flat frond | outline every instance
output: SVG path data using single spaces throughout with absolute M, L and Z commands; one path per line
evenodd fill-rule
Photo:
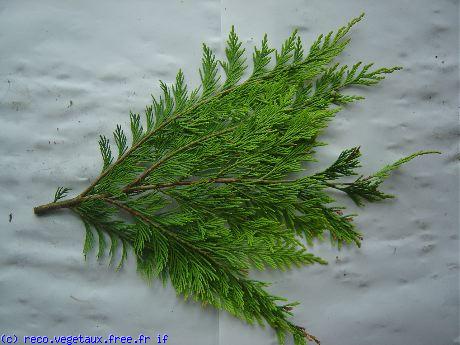
M 160 87 L 163 93 L 158 100 L 152 96 L 153 106 L 153 111 L 155 115 L 155 127 L 161 123 L 167 118 L 172 115 L 174 107 L 174 99 L 171 91 L 169 87 L 162 81 L 160 81 Z
M 143 128 L 140 121 L 140 115 L 138 114 L 130 113 L 130 125 L 132 137 L 132 143 L 133 145 L 137 143 L 141 138 L 143 134 Z
M 385 179 L 389 177 L 390 172 L 398 168 L 402 165 L 419 156 L 427 154 L 440 153 L 436 151 L 420 151 L 401 159 L 392 164 L 386 166 L 374 174 L 366 177 L 362 176 L 358 177 L 354 182 L 347 184 L 340 188 L 342 190 L 359 206 L 363 206 L 363 200 L 370 202 L 378 201 L 389 198 L 393 198 L 394 196 L 383 192 L 378 189 Z
M 97 259 L 103 259 L 104 257 L 107 245 L 106 240 L 104 236 L 104 232 L 99 228 L 96 227 L 96 232 L 98 236 L 98 248 Z
M 83 250 L 83 254 L 86 260 L 88 254 L 92 249 L 94 246 L 94 237 L 93 233 L 91 229 L 91 225 L 88 222 L 84 221 L 85 230 L 86 230 L 84 243 Z
M 271 59 L 271 53 L 276 50 L 268 47 L 268 41 L 267 34 L 265 34 L 261 44 L 260 50 L 256 47 L 254 48 L 253 59 L 253 70 L 252 77 L 257 77 L 266 73 L 267 71 L 266 67 L 270 63 Z
M 172 87 L 172 91 L 174 98 L 175 107 L 175 111 L 178 112 L 182 111 L 186 106 L 188 101 L 187 91 L 187 87 L 184 80 L 184 75 L 183 73 L 180 69 L 176 77 L 176 82 L 174 86 Z
M 127 138 L 122 129 L 120 125 L 117 125 L 116 129 L 114 132 L 114 139 L 118 149 L 118 157 L 121 157 L 125 152 L 128 148 L 127 143 Z
M 234 26 L 232 26 L 229 35 L 227 42 L 227 46 L 225 50 L 226 57 L 226 61 L 220 62 L 223 69 L 226 75 L 226 80 L 223 86 L 223 90 L 233 86 L 239 82 L 245 71 L 247 67 L 245 63 L 247 59 L 243 56 L 245 49 L 241 47 L 242 43 L 235 32 Z
M 339 178 L 339 177 L 356 175 L 355 169 L 360 167 L 359 157 L 361 156 L 360 147 L 356 147 L 342 151 L 339 156 L 335 162 L 329 167 L 321 173 L 314 175 L 318 178 L 323 178 L 329 180 L 333 180 Z
M 62 187 L 58 187 L 55 193 L 53 202 L 56 202 L 61 199 L 65 197 L 71 189 L 72 188 Z
M 155 116 L 153 111 L 153 107 L 152 105 L 148 105 L 145 109 L 145 113 L 147 129 L 148 132 L 152 130 L 154 128 L 155 122 Z
M 302 51 L 298 51 L 299 47 L 297 37 L 297 30 L 294 30 L 290 37 L 284 42 L 282 46 L 280 51 L 275 53 L 276 61 L 276 68 L 282 67 L 288 64 L 296 53 L 296 58 L 299 59 L 299 55 Z M 301 50 L 301 44 L 300 47 Z
M 202 67 L 199 71 L 200 76 L 202 85 L 202 97 L 205 98 L 215 93 L 218 88 L 218 84 L 220 77 L 218 74 L 218 61 L 215 56 L 215 55 L 209 47 L 203 44 L 203 48 Z
M 109 141 L 105 136 L 102 135 L 100 136 L 99 145 L 103 161 L 103 169 L 101 170 L 105 170 L 112 162 L 113 158 L 110 146 Z

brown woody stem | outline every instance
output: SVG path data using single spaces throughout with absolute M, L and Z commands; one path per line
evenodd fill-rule
M 46 204 L 41 205 L 34 207 L 34 213 L 37 215 L 41 215 L 60 209 L 67 208 L 71 208 L 77 205 L 86 200 L 93 199 L 97 199 L 102 197 L 102 195 L 93 195 L 85 197 L 83 197 L 80 195 L 76 197 L 71 199 L 60 201 L 53 202 Z
M 42 215 L 52 211 L 57 210 L 63 208 L 69 208 L 75 206 L 81 202 L 81 198 L 77 197 L 76 198 L 60 201 L 50 203 L 41 205 L 36 207 L 34 207 L 34 213 L 37 215 Z

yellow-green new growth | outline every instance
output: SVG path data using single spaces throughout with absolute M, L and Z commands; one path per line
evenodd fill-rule
M 361 20 L 362 14 L 337 31 L 318 38 L 308 51 L 304 51 L 300 37 L 294 32 L 284 43 L 279 51 L 269 47 L 266 34 L 252 56 L 253 69 L 249 79 L 240 81 L 247 67 L 245 52 L 233 26 L 228 39 L 224 61 L 219 61 L 209 47 L 203 44 L 203 56 L 200 70 L 201 86 L 189 93 L 181 70 L 171 88 L 161 81 L 162 95 L 145 108 L 145 123 L 139 114 L 130 113 L 131 147 L 121 126 L 117 125 L 113 135 L 118 154 L 115 160 L 108 137 L 101 136 L 99 142 L 103 164 L 101 174 L 79 195 L 71 199 L 61 200 L 70 189 L 59 187 L 52 203 L 35 207 L 34 212 L 40 214 L 62 208 L 69 208 L 82 218 L 87 232 L 83 250 L 85 258 L 97 243 L 99 260 L 108 254 L 112 262 L 121 245 L 121 268 L 130 248 L 137 260 L 139 272 L 148 279 L 156 278 L 171 282 L 178 294 L 226 311 L 251 323 L 267 324 L 275 330 L 280 344 L 284 344 L 286 335 L 291 335 L 296 345 L 319 341 L 302 327 L 291 322 L 291 310 L 298 303 L 286 303 L 285 299 L 266 292 L 267 283 L 249 278 L 249 269 L 284 269 L 316 263 L 325 264 L 324 260 L 307 252 L 302 239 L 310 243 L 328 233 L 333 243 L 360 245 L 361 235 L 354 227 L 351 215 L 344 215 L 339 207 L 329 206 L 334 200 L 326 191 L 331 188 L 346 192 L 358 205 L 365 201 L 376 201 L 391 197 L 378 189 L 390 171 L 413 158 L 430 152 L 418 152 L 384 168 L 372 176 L 360 177 L 353 182 L 343 182 L 342 178 L 354 175 L 359 165 L 360 148 L 345 149 L 330 167 L 316 174 L 308 174 L 303 163 L 313 161 L 315 147 L 323 144 L 316 139 L 343 105 L 363 98 L 358 95 L 343 94 L 342 89 L 352 85 L 373 85 L 400 67 L 371 69 L 373 64 L 363 65 L 359 62 L 350 67 L 330 63 L 343 51 L 349 40 L 346 35 L 354 24 Z M 121 215 L 131 216 L 130 222 Z

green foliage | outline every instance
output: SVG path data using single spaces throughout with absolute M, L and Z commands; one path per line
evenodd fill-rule
M 104 170 L 112 163 L 113 159 L 109 141 L 105 136 L 101 135 L 100 137 L 99 144 L 102 157 L 103 161 L 103 166 L 102 170 Z
M 245 61 L 246 60 L 243 56 L 245 49 L 241 47 L 242 43 L 239 39 L 234 30 L 234 26 L 232 26 L 227 43 L 227 47 L 225 50 L 227 61 L 221 61 L 220 63 L 226 75 L 226 80 L 223 86 L 223 89 L 226 89 L 236 84 L 240 80 L 243 75 L 246 68 Z
M 262 42 L 260 50 L 255 47 L 253 55 L 253 72 L 252 77 L 257 77 L 267 72 L 266 67 L 270 63 L 271 59 L 271 54 L 276 50 L 273 48 L 268 48 L 268 42 L 267 35 L 265 34 Z
M 202 84 L 202 98 L 206 98 L 216 92 L 218 88 L 218 82 L 220 78 L 218 68 L 218 62 L 214 54 L 210 48 L 203 44 L 203 48 L 202 69 L 199 70 L 199 72 Z
M 66 187 L 58 187 L 55 193 L 54 199 L 53 201 L 54 203 L 61 199 L 65 197 L 71 189 Z
M 120 125 L 117 125 L 116 129 L 114 132 L 114 137 L 116 145 L 118 149 L 118 157 L 121 157 L 128 148 L 127 143 L 127 139 L 125 134 Z
M 160 82 L 162 95 L 145 108 L 145 128 L 139 114 L 130 113 L 131 147 L 127 147 L 127 137 L 118 124 L 113 136 L 118 150 L 118 159 L 114 162 L 108 138 L 101 136 L 99 143 L 103 160 L 103 173 L 69 206 L 83 218 L 86 231 L 83 253 L 86 257 L 98 242 L 98 259 L 105 257 L 110 238 L 110 263 L 121 249 L 120 268 L 128 255 L 128 249 L 132 248 L 141 274 L 147 279 L 158 278 L 164 282 L 170 280 L 177 292 L 185 297 L 222 309 L 251 323 L 267 324 L 275 330 L 280 344 L 284 344 L 287 335 L 292 335 L 296 345 L 318 340 L 290 321 L 291 309 L 297 303 L 279 304 L 283 299 L 272 295 L 265 289 L 269 284 L 248 278 L 250 269 L 284 269 L 316 263 L 327 264 L 324 260 L 308 253 L 302 239 L 311 244 L 328 236 L 337 246 L 361 243 L 362 236 L 355 228 L 352 215 L 344 215 L 341 207 L 330 206 L 334 199 L 327 193 L 330 188 L 342 191 L 359 205 L 388 198 L 379 188 L 390 172 L 417 156 L 431 152 L 418 152 L 391 164 L 369 177 L 360 176 L 352 183 L 342 179 L 355 175 L 359 166 L 360 151 L 358 147 L 344 150 L 330 167 L 316 174 L 308 174 L 305 162 L 312 162 L 315 148 L 323 144 L 317 138 L 340 109 L 337 105 L 363 99 L 358 95 L 342 94 L 343 88 L 354 85 L 367 86 L 375 84 L 400 67 L 372 69 L 372 64 L 355 63 L 351 68 L 332 63 L 334 58 L 341 53 L 349 41 L 346 35 L 352 26 L 360 20 L 360 16 L 338 30 L 319 37 L 306 53 L 296 31 L 284 42 L 280 50 L 270 49 L 266 34 L 259 48 L 254 49 L 252 75 L 245 81 L 240 81 L 247 67 L 242 44 L 232 26 L 225 51 L 226 61 L 219 61 L 209 47 L 203 45 L 202 65 L 200 70 L 201 88 L 188 93 L 183 73 L 179 70 L 173 87 Z M 67 190 L 59 188 L 54 201 L 64 196 Z M 221 85 L 219 64 L 225 75 L 225 82 Z
M 440 153 L 435 151 L 420 151 L 399 160 L 392 164 L 386 166 L 374 174 L 366 177 L 361 176 L 353 182 L 345 185 L 344 187 L 336 186 L 346 193 L 357 205 L 362 206 L 364 200 L 372 202 L 395 197 L 392 195 L 381 192 L 378 188 L 389 175 L 391 171 L 396 169 L 405 163 L 420 155 L 435 153 Z
M 297 36 L 297 30 L 294 30 L 290 37 L 285 41 L 281 48 L 280 52 L 275 51 L 276 63 L 276 68 L 281 68 L 288 64 L 296 51 L 296 59 L 294 59 L 293 63 L 297 63 L 302 60 L 298 56 L 302 54 L 302 50 L 301 42 L 299 47 L 297 47 L 298 40 L 296 40 Z

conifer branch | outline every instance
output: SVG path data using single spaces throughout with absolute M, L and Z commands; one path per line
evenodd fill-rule
M 101 134 L 99 143 L 102 159 L 102 173 L 77 197 L 63 200 L 71 189 L 58 186 L 52 203 L 35 207 L 34 212 L 38 215 L 65 208 L 72 209 L 83 221 L 85 232 L 83 252 L 85 258 L 97 249 L 96 259 L 104 260 L 107 251 L 112 264 L 117 251 L 121 249 L 120 269 L 132 249 L 139 273 L 148 279 L 170 280 L 177 293 L 224 310 L 251 323 L 267 324 L 275 330 L 280 344 L 284 344 L 287 335 L 292 335 L 295 345 L 319 341 L 302 327 L 289 321 L 294 305 L 265 291 L 269 284 L 249 279 L 251 269 L 288 269 L 295 266 L 326 264 L 324 260 L 309 253 L 301 240 L 311 244 L 328 236 L 333 244 L 360 245 L 363 237 L 353 223 L 354 214 L 343 214 L 343 208 L 330 205 L 335 201 L 328 193 L 330 187 L 347 194 L 357 205 L 393 197 L 378 189 L 391 172 L 414 158 L 435 151 L 420 151 L 401 159 L 366 177 L 358 174 L 360 153 L 359 147 L 344 150 L 330 167 L 310 175 L 304 163 L 314 161 L 315 147 L 325 145 L 317 139 L 339 110 L 337 106 L 363 99 L 360 95 L 347 95 L 342 93 L 349 85 L 372 86 L 401 67 L 372 69 L 372 64 L 356 63 L 350 67 L 332 63 L 349 42 L 348 31 L 363 18 L 362 14 L 336 31 L 319 37 L 306 52 L 296 30 L 287 38 L 279 50 L 269 47 L 267 35 L 252 53 L 253 71 L 247 80 L 241 81 L 247 67 L 244 47 L 232 26 L 222 62 L 207 45 L 203 45 L 203 57 L 199 73 L 201 85 L 190 92 L 180 69 L 172 86 L 160 81 L 161 94 L 145 107 L 145 115 L 129 113 L 130 146 L 124 130 L 118 124 L 113 134 L 117 154 L 113 155 L 109 139 Z

